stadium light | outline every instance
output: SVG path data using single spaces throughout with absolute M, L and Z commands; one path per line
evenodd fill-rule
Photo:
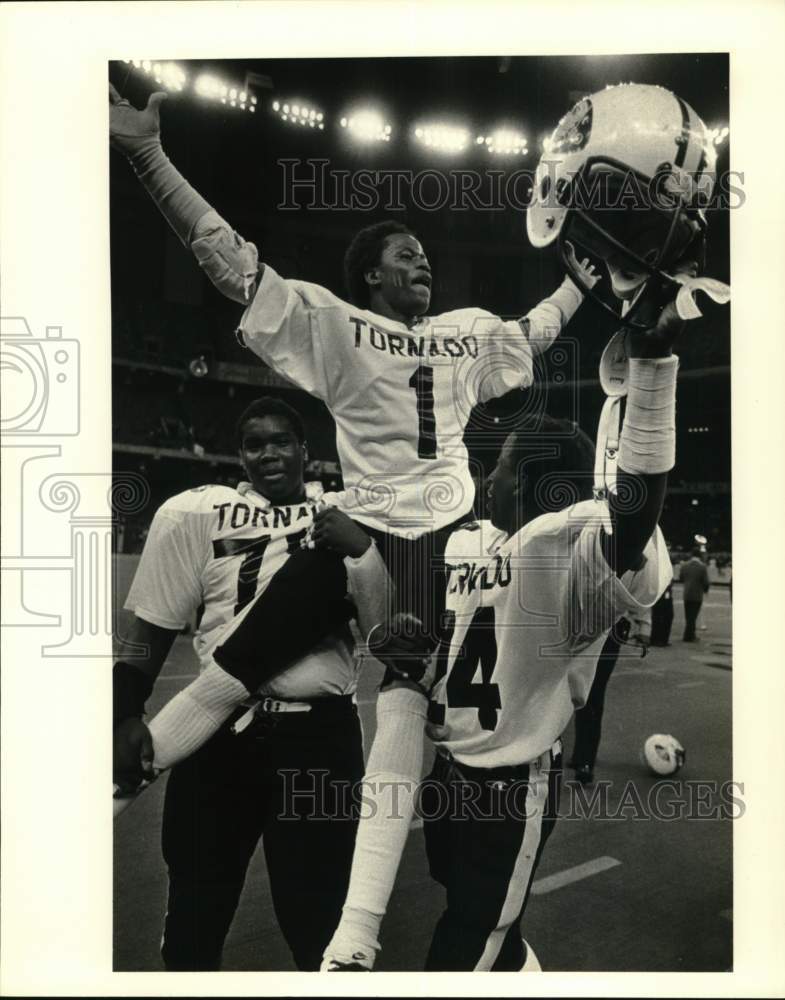
M 721 127 L 707 129 L 709 140 L 716 146 L 718 146 L 725 142 L 729 135 L 729 129 L 726 125 Z
M 280 100 L 274 100 L 271 104 L 271 109 L 284 121 L 303 127 L 317 128 L 317 123 L 324 122 L 324 113 L 307 103 L 301 101 L 281 104 Z M 319 128 L 323 128 L 323 125 L 319 124 Z
M 437 122 L 419 125 L 415 129 L 414 135 L 416 140 L 426 146 L 441 152 L 454 153 L 460 152 L 465 149 L 470 137 L 468 130 L 462 127 Z
M 224 81 L 209 73 L 204 73 L 197 78 L 194 85 L 194 89 L 197 94 L 205 99 L 217 101 L 224 105 L 253 112 L 257 101 L 255 97 L 249 95 L 247 91 Z
M 390 142 L 392 127 L 389 123 L 385 122 L 381 114 L 371 109 L 360 109 L 349 116 L 341 117 L 340 122 L 341 127 L 347 129 L 355 140 L 362 142 Z
M 156 83 L 172 91 L 182 91 L 188 79 L 186 72 L 177 63 L 169 62 L 160 63 L 147 60 L 125 60 L 126 63 L 154 78 Z
M 498 129 L 487 136 L 478 138 L 477 143 L 484 144 L 488 152 L 495 155 L 526 155 L 528 151 L 527 141 L 524 135 L 513 129 Z M 544 142 L 542 148 L 546 148 Z

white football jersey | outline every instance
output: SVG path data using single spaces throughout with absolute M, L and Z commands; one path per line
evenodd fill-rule
M 659 527 L 646 546 L 642 568 L 617 578 L 604 558 L 600 543 L 604 507 L 592 500 L 536 518 L 508 539 L 488 522 L 475 523 L 452 534 L 445 553 L 448 567 L 447 603 L 451 629 L 439 660 L 429 713 L 428 733 L 434 742 L 450 751 L 459 762 L 486 768 L 517 765 L 531 761 L 551 747 L 564 730 L 574 709 L 584 705 L 595 674 L 598 657 L 611 626 L 625 612 L 652 606 L 671 579 L 671 564 Z
M 463 434 L 473 406 L 533 382 L 533 360 L 529 341 L 518 321 L 506 322 L 479 308 L 462 309 L 420 320 L 413 328 L 347 303 L 319 285 L 284 279 L 266 265 L 259 287 L 239 326 L 243 342 L 276 371 L 326 403 L 336 421 L 338 448 L 345 488 L 338 503 L 349 515 L 375 528 L 413 536 L 438 529 L 471 510 L 475 494 Z M 569 316 L 547 298 L 526 316 L 531 337 L 559 330 Z M 578 292 L 558 298 L 570 316 L 581 300 Z
M 154 517 L 125 607 L 143 620 L 167 629 L 182 629 L 198 610 L 202 610 L 193 644 L 202 669 L 210 663 L 214 649 L 238 627 L 253 604 L 253 599 L 263 592 L 292 553 L 298 550 L 320 504 L 321 484 L 307 483 L 307 500 L 299 505 L 276 507 L 244 482 L 236 489 L 220 485 L 203 486 L 174 496 L 161 506 Z M 356 687 L 356 666 L 352 642 L 349 636 L 327 638 L 295 664 L 260 687 L 260 694 L 291 699 L 353 693 Z

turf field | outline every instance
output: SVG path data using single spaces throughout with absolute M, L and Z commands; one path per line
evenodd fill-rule
M 524 932 L 547 971 L 720 971 L 732 968 L 732 822 L 716 817 L 721 803 L 713 790 L 731 778 L 731 608 L 727 589 L 712 589 L 699 619 L 701 642 L 686 645 L 680 641 L 683 622 L 680 589 L 677 585 L 671 647 L 652 649 L 646 658 L 620 660 L 608 687 L 601 745 L 593 789 L 598 796 L 592 817 L 572 780 L 563 788 L 561 818 L 545 851 L 524 921 Z M 165 779 L 161 779 L 118 819 L 115 828 L 114 941 L 116 970 L 161 970 L 159 949 L 167 877 L 158 844 Z M 420 821 L 415 820 L 382 933 L 378 970 L 401 971 L 421 969 L 432 930 L 443 906 L 443 892 L 428 876 Z M 264 861 L 259 850 L 249 871 L 244 894 L 224 949 L 225 970 L 294 970 L 272 910 Z M 676 786 L 658 785 L 639 760 L 643 739 L 653 732 L 673 733 L 687 749 L 687 759 Z M 196 674 L 196 663 L 188 637 L 178 637 L 149 707 L 155 710 Z M 367 749 L 374 733 L 374 699 L 381 672 L 372 662 L 362 674 L 358 695 Z M 117 575 L 118 597 L 123 598 L 136 560 L 120 556 Z M 565 760 L 572 746 L 571 728 L 565 735 Z

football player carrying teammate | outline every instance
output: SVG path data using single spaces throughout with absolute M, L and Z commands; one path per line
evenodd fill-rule
M 527 225 L 534 243 L 545 246 L 566 231 L 581 251 L 591 252 L 614 297 L 603 300 L 626 324 L 603 368 L 603 383 L 626 395 L 626 413 L 616 449 L 598 441 L 600 481 L 591 500 L 593 450 L 587 438 L 567 424 L 545 420 L 540 425 L 519 427 L 506 441 L 489 484 L 490 523 L 468 524 L 453 533 L 446 548 L 448 628 L 421 686 L 403 678 L 384 687 L 377 702 L 377 731 L 366 770 L 366 792 L 373 801 L 359 827 L 348 898 L 322 968 L 331 971 L 371 969 L 379 947 L 378 932 L 407 836 L 422 766 L 423 727 L 438 748 L 433 772 L 422 786 L 421 807 L 431 873 L 446 889 L 446 907 L 436 927 L 426 961 L 426 970 L 535 971 L 540 965 L 521 937 L 520 922 L 543 847 L 555 823 L 561 772 L 561 736 L 576 706 L 585 703 L 606 637 L 620 615 L 651 607 L 671 579 L 671 564 L 657 524 L 675 454 L 675 396 L 678 361 L 671 347 L 686 318 L 699 314 L 692 295 L 699 288 L 726 302 L 727 288 L 697 275 L 706 223 L 693 198 L 693 182 L 711 187 L 712 149 L 704 124 L 681 100 L 660 88 L 629 85 L 607 90 L 579 103 L 556 129 L 541 167 Z M 668 194 L 660 203 L 652 195 L 641 211 L 587 211 L 570 187 L 595 175 L 608 176 L 612 193 L 630 178 Z M 395 634 L 385 645 L 392 656 Z
M 451 530 L 471 515 L 475 490 L 462 437 L 473 406 L 532 383 L 534 356 L 546 350 L 580 305 L 584 295 L 570 278 L 519 321 L 506 322 L 482 309 L 468 307 L 429 318 L 432 276 L 426 253 L 415 235 L 400 223 L 383 222 L 359 231 L 348 249 L 344 263 L 351 304 L 316 284 L 284 278 L 259 260 L 256 247 L 239 236 L 183 178 L 162 151 L 158 110 L 165 93 L 152 94 L 144 111 L 135 109 L 110 86 L 110 136 L 113 147 L 127 156 L 135 172 L 183 243 L 191 249 L 203 270 L 222 293 L 245 307 L 239 326 L 240 340 L 277 372 L 325 402 L 336 422 L 338 450 L 345 488 L 337 502 L 341 508 L 371 531 L 395 581 L 398 607 L 419 617 L 432 643 L 436 641 L 444 595 L 443 551 Z M 592 273 L 571 262 L 586 287 L 592 283 Z
M 114 674 L 114 779 L 121 793 L 133 794 L 142 780 L 188 754 L 203 737 L 203 720 L 224 722 L 210 741 L 172 770 L 166 790 L 161 841 L 170 879 L 162 952 L 168 970 L 218 969 L 223 943 L 236 908 L 250 859 L 262 837 L 276 915 L 299 969 L 317 970 L 324 947 L 336 926 L 347 885 L 357 818 L 357 809 L 343 792 L 363 775 L 362 737 L 354 698 L 357 671 L 348 620 L 356 615 L 365 634 L 384 612 L 389 577 L 371 539 L 348 515 L 322 505 L 320 483 L 304 483 L 305 444 L 302 421 L 292 407 L 277 399 L 258 399 L 242 414 L 238 426 L 240 454 L 249 479 L 235 489 L 221 485 L 199 487 L 168 499 L 154 517 L 126 604 L 135 616 Z M 280 576 L 310 530 L 318 547 L 309 560 L 311 577 L 289 603 L 277 606 L 277 632 L 303 634 L 303 609 L 313 597 L 333 603 L 332 620 L 341 623 L 270 679 L 230 715 L 201 695 L 205 676 L 214 672 L 213 650 L 239 629 L 255 597 Z M 145 704 L 176 636 L 201 608 L 194 644 L 202 672 L 187 696 L 178 696 L 147 727 L 142 721 Z M 257 656 L 268 656 L 278 637 L 273 629 L 258 642 Z M 174 712 L 177 725 L 161 725 Z M 333 817 L 322 823 L 310 817 Z

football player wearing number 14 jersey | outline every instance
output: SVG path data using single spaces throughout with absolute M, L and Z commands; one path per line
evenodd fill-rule
M 588 438 L 570 424 L 544 419 L 534 427 L 519 427 L 506 441 L 488 486 L 491 523 L 469 524 L 454 532 L 446 548 L 448 626 L 422 687 L 403 677 L 382 689 L 377 704 L 377 730 L 364 778 L 374 808 L 366 810 L 359 827 L 349 891 L 340 924 L 325 954 L 325 971 L 371 969 L 379 946 L 378 933 L 407 836 L 422 766 L 424 726 L 437 749 L 434 769 L 421 788 L 421 808 L 431 875 L 446 888 L 446 907 L 434 931 L 426 962 L 427 971 L 535 971 L 540 965 L 521 937 L 520 922 L 544 845 L 555 823 L 561 775 L 561 736 L 575 708 L 585 703 L 606 636 L 622 613 L 652 606 L 671 579 L 671 564 L 657 523 L 675 453 L 675 390 L 677 363 L 670 346 L 682 324 L 671 301 L 651 330 L 630 332 L 629 391 L 619 450 L 617 488 L 607 501 L 590 499 L 593 449 Z M 392 660 L 395 633 L 385 649 Z

